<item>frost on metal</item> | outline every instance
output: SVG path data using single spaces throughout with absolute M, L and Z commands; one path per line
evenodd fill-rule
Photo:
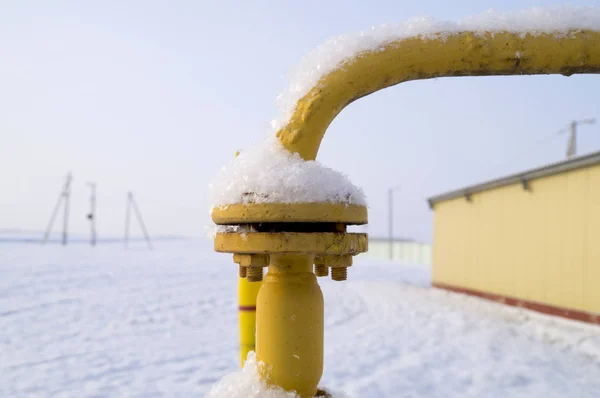
M 214 239 L 218 233 L 234 233 L 242 235 L 242 237 L 246 236 L 249 233 L 258 232 L 251 226 L 229 225 L 216 225 L 213 224 L 205 226 L 205 232 L 206 236 L 210 239 Z
M 277 103 L 280 110 L 280 117 L 270 123 L 276 132 L 284 126 L 292 114 L 298 101 L 312 89 L 322 77 L 339 68 L 347 61 L 364 52 L 376 51 L 391 42 L 411 37 L 420 37 L 424 39 L 445 38 L 458 33 L 468 31 L 479 33 L 510 32 L 536 35 L 549 34 L 561 37 L 569 30 L 591 30 L 600 31 L 600 7 L 567 6 L 538 7 L 511 13 L 502 13 L 491 10 L 482 14 L 457 21 L 438 21 L 426 17 L 414 18 L 399 24 L 387 24 L 350 34 L 332 37 L 305 56 L 291 72 L 289 77 L 290 83 L 287 89 L 278 96 Z
M 241 153 L 228 165 L 222 168 L 210 187 L 210 201 L 213 207 L 220 207 L 232 204 L 245 203 L 288 203 L 327 202 L 366 205 L 365 195 L 361 189 L 353 185 L 346 176 L 323 165 L 316 161 L 306 161 L 296 154 L 290 153 L 274 139 L 267 139 L 264 143 Z

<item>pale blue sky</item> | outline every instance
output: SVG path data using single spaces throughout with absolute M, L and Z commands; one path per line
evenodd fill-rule
M 74 173 L 71 222 L 73 232 L 87 232 L 88 182 L 98 183 L 98 229 L 101 236 L 122 234 L 127 190 L 134 191 L 150 232 L 201 235 L 209 219 L 206 189 L 215 172 L 239 150 L 261 140 L 277 110 L 273 100 L 286 86 L 285 74 L 302 56 L 331 36 L 419 16 L 455 20 L 493 8 L 503 11 L 560 3 L 544 1 L 308 1 L 298 2 L 246 1 L 132 1 L 126 2 L 2 1 L 0 24 L 0 228 L 44 229 L 67 171 Z M 580 76 L 460 78 L 410 82 L 377 93 L 352 104 L 332 123 L 321 148 L 319 161 L 345 173 L 366 191 L 370 207 L 370 234 L 386 235 L 386 189 L 393 185 L 402 185 L 402 192 L 397 195 L 395 229 L 401 236 L 431 240 L 431 214 L 425 202 L 426 196 L 564 158 L 567 136 L 559 136 L 534 152 L 524 153 L 532 143 L 563 128 L 572 119 L 600 117 L 600 77 Z M 600 125 L 580 127 L 579 153 L 600 150 Z M 600 1 L 575 1 L 571 4 L 600 5 Z

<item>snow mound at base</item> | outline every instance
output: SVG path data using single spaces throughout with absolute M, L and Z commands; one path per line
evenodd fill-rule
M 256 357 L 254 352 L 249 352 L 248 357 L 243 369 L 226 375 L 212 387 L 205 398 L 301 398 L 293 392 L 288 392 L 279 387 L 269 385 L 260 379 L 258 373 Z
M 301 398 L 294 392 L 286 391 L 280 387 L 269 385 L 264 381 L 259 378 L 257 362 L 255 352 L 249 352 L 243 369 L 229 374 L 225 376 L 218 382 L 214 384 L 206 396 L 206 398 Z M 346 398 L 345 394 L 329 392 L 328 397 L 335 398 Z

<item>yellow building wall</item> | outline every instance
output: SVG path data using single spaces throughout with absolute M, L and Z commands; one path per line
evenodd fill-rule
M 433 282 L 558 306 L 564 308 L 596 313 L 600 313 L 600 164 L 583 169 L 575 170 L 535 180 L 529 182 L 530 191 L 524 190 L 520 183 L 473 194 L 469 202 L 463 196 L 434 204 Z

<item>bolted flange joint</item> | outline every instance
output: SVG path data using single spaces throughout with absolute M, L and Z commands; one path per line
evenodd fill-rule
M 352 266 L 352 257 L 367 250 L 368 243 L 366 234 L 358 234 L 339 232 L 252 232 L 244 235 L 233 233 L 219 233 L 215 239 L 215 250 L 222 252 L 234 253 L 234 262 L 238 264 L 240 277 L 244 277 L 251 282 L 262 281 L 263 275 L 262 268 L 268 266 L 271 259 L 271 254 L 304 254 L 313 256 L 314 274 L 319 277 L 331 275 L 332 279 L 336 281 L 343 281 L 347 279 L 347 272 L 346 268 Z M 331 274 L 328 268 L 332 269 Z

